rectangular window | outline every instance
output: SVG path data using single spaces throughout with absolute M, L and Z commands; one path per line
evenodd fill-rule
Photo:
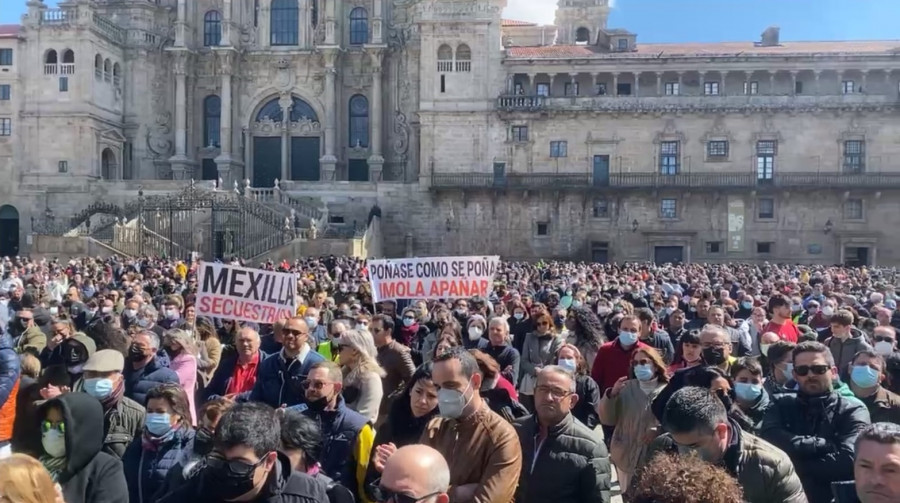
M 67 161 L 63 160 L 62 161 L 58 161 L 58 172 L 61 173 L 67 173 L 68 171 L 68 165 Z
M 863 199 L 847 199 L 844 204 L 843 211 L 845 221 L 846 220 L 864 220 L 864 214 Z
M 0 87 L 0 101 L 7 101 L 11 100 L 11 85 L 7 84 L 2 84 Z
M 604 198 L 600 199 L 595 199 L 593 203 L 593 218 L 609 218 L 609 201 Z
M 776 141 L 772 140 L 757 141 L 757 179 L 761 181 L 772 181 L 774 174 L 775 160 L 775 156 L 777 152 L 777 148 Z
M 595 87 L 595 91 L 596 95 L 606 95 L 607 93 L 607 88 L 606 83 L 597 83 Z
M 537 84 L 537 95 L 540 96 L 549 97 L 550 95 L 550 85 L 546 83 L 541 83 Z
M 528 126 L 512 126 L 511 132 L 512 136 L 512 141 L 517 142 L 528 142 Z
M 567 157 L 567 141 L 550 141 L 550 157 L 553 158 Z
M 0 49 L 0 66 L 13 66 L 13 49 L 9 48 Z
M 719 95 L 719 82 L 705 82 L 704 85 L 704 95 Z
M 514 94 L 518 95 L 522 95 L 525 94 L 524 87 L 522 84 L 518 82 L 514 84 Z
M 536 235 L 541 236 L 549 236 L 549 222 L 538 222 L 536 225 Z
M 757 246 L 756 246 L 758 254 L 769 254 L 773 252 L 774 246 L 774 242 L 757 242 Z
M 622 96 L 627 96 L 632 94 L 632 87 L 631 83 L 619 83 L 617 86 L 617 95 Z
M 666 199 L 662 199 L 660 205 L 660 218 L 667 219 L 673 219 L 677 218 L 677 199 L 668 198 Z
M 757 211 L 758 219 L 769 220 L 775 218 L 775 203 L 773 198 L 759 198 L 757 201 Z
M 842 94 L 853 94 L 855 91 L 855 86 L 854 81 L 850 80 L 851 81 L 843 81 L 842 84 Z
M 619 50 L 623 50 L 623 51 L 628 49 L 628 39 L 623 38 L 619 38 L 617 42 L 617 46 Z
M 12 122 L 10 118 L 0 118 L 0 137 L 5 136 L 11 136 L 11 124 Z
M 795 94 L 799 94 L 798 95 L 803 93 L 803 82 L 798 80 L 795 84 Z
M 752 81 L 750 82 L 744 82 L 744 95 L 754 95 L 758 94 L 758 81 Z
M 707 157 L 714 160 L 718 160 L 727 159 L 729 151 L 729 144 L 727 140 L 716 140 L 707 142 Z
M 706 254 L 717 254 L 721 253 L 723 247 L 723 243 L 719 241 L 713 242 L 706 242 L 705 247 L 706 245 Z
M 566 82 L 564 86 L 564 92 L 565 96 L 579 96 L 579 82 Z
M 679 141 L 665 141 L 660 143 L 660 155 L 659 164 L 660 174 L 667 175 L 674 175 L 679 173 Z
M 446 76 L 442 74 L 440 77 L 440 92 L 445 94 L 446 90 Z
M 844 171 L 848 173 L 863 173 L 865 170 L 865 143 L 861 140 L 849 140 L 844 142 Z
M 670 96 L 675 96 L 680 94 L 680 84 L 677 82 L 666 82 L 665 85 L 665 95 Z
M 59 91 L 62 92 L 68 92 L 68 77 L 60 77 L 59 80 Z

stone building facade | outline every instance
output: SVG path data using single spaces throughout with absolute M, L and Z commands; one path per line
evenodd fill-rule
M 900 263 L 900 180 L 897 108 L 900 91 L 900 41 L 782 42 L 777 28 L 768 28 L 757 42 L 645 44 L 627 30 L 607 27 L 608 0 L 560 0 L 553 27 L 502 19 L 506 0 L 69 0 L 52 9 L 31 0 L 21 26 L 0 26 L 0 180 L 0 252 L 28 251 L 29 219 L 62 221 L 99 200 L 123 204 L 143 192 L 175 192 L 191 179 L 221 180 L 221 185 L 272 189 L 327 207 L 328 225 L 338 227 L 362 223 L 375 205 L 383 215 L 384 249 L 389 256 L 489 253 L 511 258 L 557 258 L 593 260 L 778 261 L 886 264 Z

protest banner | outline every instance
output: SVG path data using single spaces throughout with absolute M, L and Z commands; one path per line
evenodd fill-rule
M 297 274 L 253 269 L 216 263 L 200 263 L 199 269 L 196 311 L 198 316 L 208 316 L 266 324 L 272 324 L 279 320 L 295 316 L 297 311 L 296 298 Z
M 499 256 L 468 256 L 460 257 L 414 258 L 369 260 L 368 270 L 374 301 L 413 299 L 443 299 L 466 298 L 474 296 L 486 297 L 492 292 L 494 275 L 499 265 Z

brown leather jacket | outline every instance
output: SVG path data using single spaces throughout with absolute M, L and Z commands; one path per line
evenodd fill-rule
M 522 453 L 518 437 L 513 426 L 483 403 L 478 411 L 466 418 L 456 420 L 437 417 L 427 425 L 419 443 L 431 446 L 443 454 L 450 468 L 451 503 L 455 502 L 454 487 L 468 484 L 478 484 L 472 503 L 513 503 L 522 465 Z
M 878 390 L 874 395 L 861 399 L 868 409 L 870 413 L 872 423 L 881 422 L 888 422 L 900 424 L 900 396 L 880 386 Z
M 379 416 L 376 426 L 383 424 L 394 400 L 403 393 L 406 385 L 410 380 L 415 370 L 411 355 L 410 349 L 395 340 L 377 350 L 377 360 L 379 364 L 385 371 L 386 375 L 382 380 L 382 387 L 383 393 L 379 411 Z

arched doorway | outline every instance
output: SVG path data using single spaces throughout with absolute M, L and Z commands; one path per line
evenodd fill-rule
M 257 187 L 272 187 L 275 179 L 285 180 L 316 181 L 320 179 L 321 135 L 321 127 L 316 112 L 308 103 L 296 96 L 292 96 L 289 102 L 284 99 L 274 98 L 264 103 L 256 113 L 250 125 L 250 130 L 253 137 L 252 146 L 252 186 Z M 284 113 L 287 108 L 288 114 Z
M 16 208 L 10 205 L 4 205 L 0 207 L 0 257 L 10 257 L 19 255 L 19 213 Z
M 101 178 L 105 180 L 113 180 L 116 175 L 117 168 L 115 156 L 111 149 L 107 148 L 102 151 L 101 162 Z

